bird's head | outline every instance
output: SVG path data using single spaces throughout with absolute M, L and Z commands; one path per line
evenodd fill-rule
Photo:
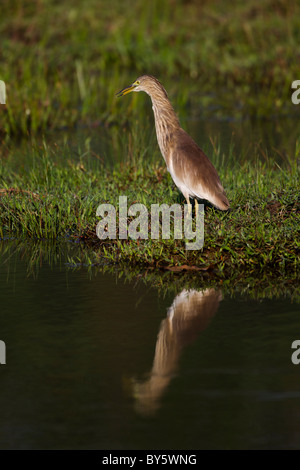
M 119 97 L 123 96 L 133 91 L 137 92 L 141 91 L 145 92 L 151 96 L 157 92 L 159 91 L 164 93 L 164 94 L 167 98 L 167 94 L 166 91 L 159 81 L 154 77 L 149 75 L 142 75 L 133 82 L 132 85 L 121 90 L 116 94 Z

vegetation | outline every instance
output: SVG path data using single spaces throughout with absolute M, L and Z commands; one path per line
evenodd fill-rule
M 150 213 L 150 205 L 155 203 L 171 205 L 181 200 L 179 194 L 161 161 L 136 164 L 133 160 L 117 165 L 111 169 L 90 158 L 85 154 L 76 164 L 66 156 L 66 163 L 59 162 L 59 156 L 45 146 L 41 149 L 37 149 L 29 170 L 15 173 L 2 163 L 0 173 L 1 188 L 0 197 L 1 239 L 9 235 L 53 239 L 64 237 L 79 239 L 93 245 L 95 252 L 95 260 L 130 265 L 148 266 L 177 271 L 188 269 L 216 271 L 220 274 L 245 269 L 253 273 L 261 271 L 296 272 L 299 267 L 300 228 L 299 169 L 295 162 L 283 169 L 271 161 L 263 163 L 259 160 L 254 163 L 233 163 L 233 156 L 229 157 L 230 165 L 218 169 L 231 203 L 231 211 L 226 213 L 207 207 L 205 214 L 205 242 L 203 250 L 193 251 L 185 250 L 185 240 L 150 240 L 99 240 L 96 235 L 96 226 L 100 219 L 96 217 L 97 207 L 105 201 L 118 207 L 120 195 L 127 195 L 128 207 L 136 202 L 145 204 Z M 217 166 L 221 156 L 215 155 L 213 159 Z
M 159 295 L 164 297 L 170 293 L 176 295 L 184 289 L 204 290 L 208 288 L 222 289 L 223 297 L 234 297 L 242 295 L 243 300 L 256 299 L 289 299 L 296 302 L 300 302 L 299 277 L 296 272 L 282 272 L 278 275 L 278 270 L 261 272 L 258 277 L 256 272 L 236 270 L 232 270 L 229 277 L 214 270 L 205 271 L 185 270 L 178 272 L 165 269 L 155 269 L 148 266 L 143 267 L 139 266 L 134 267 L 123 264 L 110 264 L 102 259 L 100 263 L 95 260 L 95 252 L 93 247 L 89 247 L 84 243 L 74 243 L 64 239 L 59 239 L 54 241 L 42 239 L 29 241 L 28 239 L 12 239 L 0 241 L 0 251 L 1 265 L 9 272 L 13 272 L 21 260 L 26 260 L 27 277 L 37 279 L 43 266 L 59 267 L 73 272 L 81 270 L 90 280 L 102 273 L 112 275 L 116 280 L 120 279 L 124 283 L 144 284 L 153 288 L 158 291 Z
M 135 100 L 130 111 L 126 102 L 116 105 L 115 92 L 133 81 L 140 73 L 150 73 L 161 79 L 171 96 L 176 97 L 176 106 L 180 112 L 193 102 L 194 109 L 216 116 L 270 116 L 279 112 L 298 113 L 298 107 L 291 104 L 291 83 L 299 78 L 300 6 L 296 0 L 257 0 L 225 2 L 221 0 L 211 2 L 155 0 L 146 3 L 136 0 L 85 1 L 73 0 L 71 5 L 65 0 L 39 0 L 35 2 L 24 0 L 2 0 L 0 20 L 1 47 L 0 51 L 1 77 L 7 84 L 7 106 L 5 112 L 0 112 L 0 129 L 7 134 L 21 135 L 83 123 L 111 123 L 117 120 L 121 125 L 129 118 L 141 117 L 145 101 Z
M 10 237 L 59 240 L 81 240 L 85 249 L 76 263 L 127 266 L 170 272 L 192 272 L 221 279 L 251 277 L 256 280 L 274 276 L 295 281 L 299 272 L 299 169 L 300 141 L 292 135 L 294 154 L 277 149 L 282 158 L 280 162 L 262 150 L 261 142 L 249 142 L 248 155 L 238 155 L 232 147 L 227 155 L 213 142 L 213 152 L 209 155 L 217 168 L 233 209 L 225 214 L 207 206 L 205 213 L 205 241 L 203 250 L 186 251 L 185 240 L 99 240 L 96 235 L 97 207 L 106 201 L 117 206 L 119 195 L 127 195 L 129 206 L 137 201 L 149 207 L 153 203 L 183 202 L 158 153 L 152 124 L 149 120 L 149 103 L 140 96 L 133 96 L 128 100 L 116 100 L 115 92 L 129 84 L 141 73 L 152 73 L 163 82 L 180 117 L 203 115 L 221 118 L 266 117 L 277 115 L 298 115 L 300 107 L 291 103 L 291 82 L 299 78 L 300 2 L 283 0 L 243 1 L 235 0 L 229 4 L 220 0 L 210 2 L 154 0 L 150 2 L 128 1 L 73 0 L 72 5 L 64 0 L 2 0 L 0 21 L 1 47 L 1 77 L 7 85 L 7 105 L 0 108 L 0 131 L 2 142 L 0 149 L 0 239 Z M 100 127 L 109 134 L 110 146 L 100 155 L 93 151 L 89 136 L 80 148 L 49 136 L 50 131 L 86 126 Z

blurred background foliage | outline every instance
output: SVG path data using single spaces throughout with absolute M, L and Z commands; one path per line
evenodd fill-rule
M 291 0 L 231 0 L 154 0 L 148 1 L 130 0 L 71 0 L 1 0 L 0 31 L 1 42 L 0 55 L 0 78 L 7 84 L 7 106 L 0 116 L 0 130 L 7 135 L 22 135 L 82 124 L 111 124 L 116 120 L 123 125 L 130 116 L 144 118 L 145 99 L 117 100 L 114 93 L 129 84 L 139 75 L 145 73 L 155 75 L 166 87 L 177 110 L 184 110 L 192 105 L 198 110 L 220 116 L 264 116 L 299 113 L 299 108 L 291 103 L 291 82 L 300 78 L 300 2 Z

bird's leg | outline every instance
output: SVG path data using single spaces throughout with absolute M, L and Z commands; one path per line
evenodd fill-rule
M 188 216 L 191 214 L 192 206 L 191 204 L 188 196 L 184 196 L 186 197 L 186 199 L 188 206 Z
M 195 217 L 197 217 L 198 211 L 198 202 L 196 198 L 194 199 L 195 201 Z

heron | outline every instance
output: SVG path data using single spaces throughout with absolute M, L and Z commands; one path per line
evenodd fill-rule
M 190 198 L 195 199 L 195 210 L 198 211 L 198 204 L 197 199 L 207 200 L 214 206 L 223 211 L 228 210 L 230 206 L 223 187 L 217 172 L 215 168 L 204 152 L 189 135 L 188 133 L 181 128 L 179 120 L 169 99 L 166 91 L 162 84 L 154 77 L 150 75 L 143 75 L 138 78 L 129 86 L 119 91 L 116 95 L 120 97 L 132 92 L 138 92 L 143 91 L 149 95 L 151 99 L 154 116 L 157 139 L 160 150 L 169 171 L 175 184 L 182 193 L 186 200 L 188 205 L 188 213 L 191 213 L 191 207 Z

